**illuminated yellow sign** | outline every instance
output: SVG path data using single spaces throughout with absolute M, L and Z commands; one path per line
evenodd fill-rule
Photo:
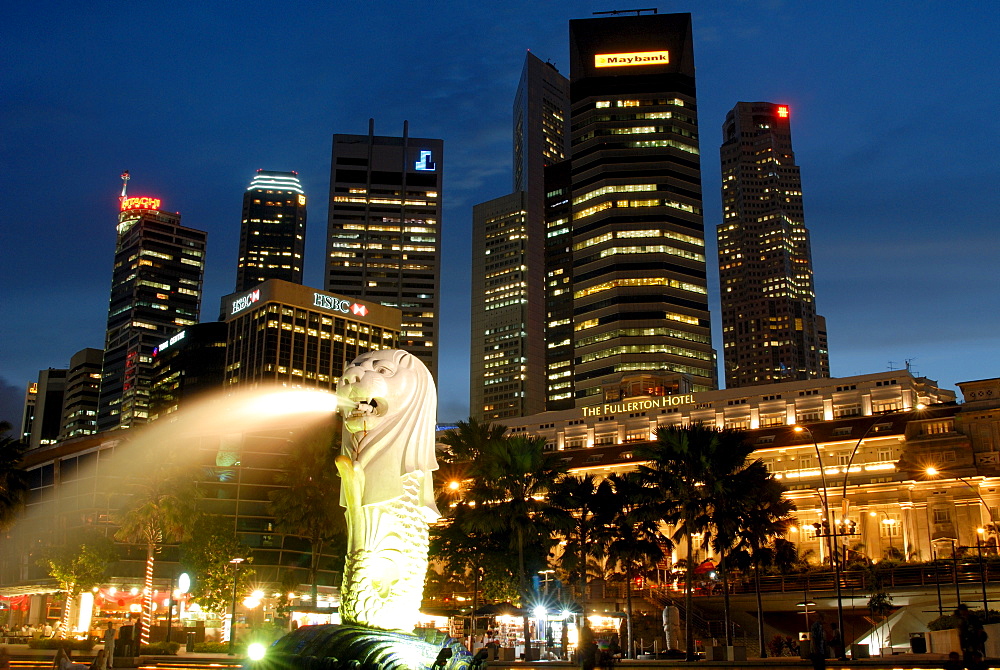
M 660 64 L 665 64 L 669 63 L 669 51 L 652 51 L 650 52 L 639 52 L 607 54 L 597 54 L 594 56 L 595 62 L 595 67 L 613 67 L 643 65 Z
M 690 404 L 695 402 L 693 394 L 681 394 L 664 396 L 585 407 L 581 408 L 583 417 L 611 415 L 620 412 L 631 412 Z
M 306 199 L 304 195 L 299 195 L 298 198 L 298 205 L 303 206 L 306 204 Z

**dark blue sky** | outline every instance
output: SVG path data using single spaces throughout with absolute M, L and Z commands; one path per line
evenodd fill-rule
M 321 287 L 332 133 L 364 133 L 372 116 L 379 134 L 397 134 L 408 118 L 412 135 L 445 139 L 441 420 L 467 416 L 471 206 L 510 191 L 511 103 L 527 48 L 568 74 L 567 21 L 626 4 L 513 0 L 505 2 L 213 3 L 6 3 L 0 53 L 0 107 L 4 123 L 0 146 L 3 175 L 0 366 L 0 417 L 16 418 L 23 387 L 43 368 L 64 366 L 78 348 L 103 346 L 121 170 L 131 170 L 130 193 L 162 197 L 165 208 L 182 212 L 184 224 L 210 232 L 202 317 L 213 319 L 220 297 L 233 289 L 242 193 L 257 168 L 299 171 L 310 197 L 306 284 Z M 718 149 L 724 115 L 739 99 L 789 103 L 797 161 L 802 168 L 806 221 L 811 230 L 819 309 L 828 321 L 833 376 L 878 372 L 913 358 L 914 371 L 946 384 L 1000 375 L 1000 332 L 997 126 L 1000 17 L 993 2 L 868 3 L 704 1 L 660 6 L 660 10 L 693 12 L 710 285 L 717 306 L 714 230 L 720 219 Z

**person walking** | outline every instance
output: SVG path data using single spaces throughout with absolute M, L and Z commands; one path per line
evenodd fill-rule
M 977 658 L 985 658 L 985 643 L 987 636 L 983 628 L 983 624 L 975 614 L 971 612 L 966 604 L 960 603 L 955 611 L 955 616 L 959 618 L 959 639 L 963 655 L 963 660 L 967 666 Z
M 825 619 L 824 613 L 819 612 L 810 628 L 810 658 L 814 670 L 825 670 L 827 653 L 828 649 L 826 636 Z
M 843 637 L 837 623 L 833 622 L 831 625 L 831 634 L 829 642 L 829 648 L 833 658 L 842 661 L 846 661 L 845 645 Z
M 113 622 L 109 620 L 106 625 L 106 629 L 103 634 L 104 648 L 105 652 L 106 666 L 109 669 L 114 667 L 113 661 L 115 650 L 116 633 L 115 631 Z

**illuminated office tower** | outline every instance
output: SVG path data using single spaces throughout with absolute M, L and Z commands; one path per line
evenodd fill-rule
M 570 20 L 571 153 L 570 182 L 574 372 L 576 405 L 591 404 L 633 395 L 658 395 L 682 390 L 705 391 L 716 387 L 715 356 L 711 343 L 707 287 L 692 31 L 690 14 L 656 14 Z
M 375 136 L 374 120 L 370 120 L 368 135 L 334 135 L 333 142 L 325 284 L 326 291 L 398 308 L 403 312 L 399 346 L 422 360 L 437 379 L 438 320 L 440 304 L 441 197 L 443 158 L 442 140 L 410 137 L 405 121 L 402 137 Z
M 103 354 L 102 349 L 86 348 L 74 354 L 71 359 L 66 379 L 66 385 L 62 408 L 62 420 L 59 437 L 60 441 L 97 433 L 97 417 Z
M 297 172 L 281 172 L 258 170 L 243 197 L 242 223 L 237 273 L 236 291 L 245 290 L 268 279 L 279 279 L 301 284 L 303 279 L 303 262 L 306 227 L 306 199 Z
M 526 232 L 527 220 L 526 193 L 518 192 L 473 206 L 472 239 L 472 327 L 470 373 L 470 416 L 485 421 L 529 415 L 544 410 L 544 351 L 542 301 L 529 301 L 528 266 L 529 236 Z M 534 327 L 534 337 L 528 335 L 529 321 Z M 529 358 L 535 365 L 529 373 Z
M 792 148 L 788 106 L 765 102 L 740 102 L 728 113 L 723 128 L 723 142 L 721 149 L 723 220 L 717 227 L 726 386 L 730 388 L 830 377 L 825 320 L 816 314 L 809 234 L 804 223 L 801 179 Z
M 470 416 L 483 420 L 518 417 L 543 411 L 546 406 L 545 337 L 545 190 L 544 173 L 546 166 L 564 160 L 568 154 L 569 82 L 551 63 L 542 61 L 529 52 L 526 57 L 513 106 L 513 193 L 475 206 L 473 215 L 472 325 L 470 354 Z
M 35 400 L 33 410 L 33 415 L 25 442 L 31 450 L 57 442 L 62 421 L 62 411 L 66 387 L 68 369 L 49 368 L 39 371 L 38 382 L 33 385 Z
M 180 329 L 198 323 L 207 233 L 180 225 L 180 214 L 160 210 L 160 199 L 145 197 L 123 197 L 121 201 L 104 354 L 97 425 L 100 431 L 143 424 L 148 421 L 153 349 Z

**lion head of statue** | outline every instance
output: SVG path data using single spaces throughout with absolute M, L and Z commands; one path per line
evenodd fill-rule
M 423 473 L 430 499 L 423 497 L 424 503 L 435 511 L 430 473 L 437 468 L 435 449 L 436 392 L 433 379 L 424 364 L 410 353 L 400 350 L 377 350 L 360 355 L 344 370 L 337 388 L 338 403 L 344 423 L 342 454 L 362 468 L 366 481 L 362 504 L 374 504 L 402 496 L 401 475 Z

